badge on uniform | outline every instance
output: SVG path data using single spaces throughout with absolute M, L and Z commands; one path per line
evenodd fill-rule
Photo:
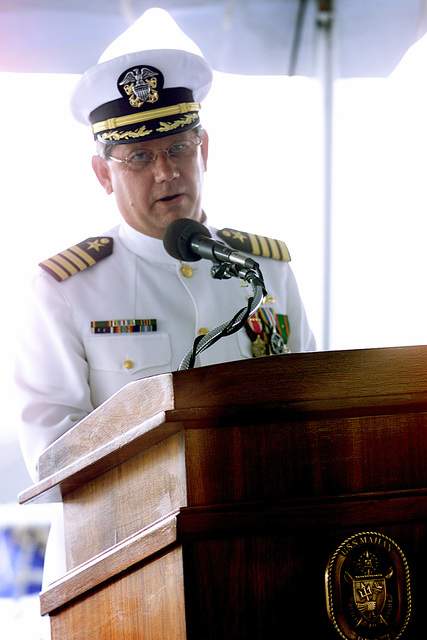
M 91 333 L 96 334 L 127 333 L 156 332 L 157 330 L 157 319 L 124 319 L 121 320 L 91 321 Z
M 277 314 L 272 307 L 263 306 L 249 318 L 245 326 L 248 335 L 252 342 L 252 351 L 254 357 L 260 357 L 268 355 L 279 355 L 289 353 L 289 349 L 287 346 L 290 330 L 288 316 L 281 314 Z

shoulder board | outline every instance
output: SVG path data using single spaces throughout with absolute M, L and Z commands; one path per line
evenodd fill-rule
M 71 276 L 95 264 L 104 258 L 112 254 L 113 248 L 113 238 L 109 237 L 91 237 L 80 243 L 67 249 L 48 259 L 38 264 L 59 282 L 66 280 Z
M 288 262 L 292 259 L 286 245 L 283 241 L 270 238 L 245 232 L 238 231 L 233 229 L 226 228 L 218 231 L 218 236 L 234 249 L 255 255 L 282 261 Z

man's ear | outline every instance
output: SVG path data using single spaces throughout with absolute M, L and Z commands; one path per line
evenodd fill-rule
M 98 156 L 93 156 L 92 161 L 92 167 L 100 183 L 105 190 L 108 196 L 113 192 L 110 168 L 107 162 Z
M 208 133 L 204 130 L 202 130 L 201 135 L 202 144 L 201 148 L 201 152 L 204 164 L 204 171 L 208 170 L 207 169 L 208 152 L 209 142 L 209 138 Z

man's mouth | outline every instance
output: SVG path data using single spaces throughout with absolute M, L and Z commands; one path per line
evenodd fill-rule
M 161 198 L 157 201 L 161 202 L 170 202 L 180 197 L 183 194 L 178 193 L 176 194 L 175 194 Z

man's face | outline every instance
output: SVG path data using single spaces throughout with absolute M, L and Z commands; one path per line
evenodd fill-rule
M 180 218 L 190 218 L 201 222 L 203 215 L 201 205 L 203 182 L 203 176 L 207 166 L 208 146 L 208 135 L 203 131 L 201 137 L 202 145 L 196 147 L 192 157 L 177 161 L 168 157 L 166 153 L 159 153 L 155 161 L 147 163 L 147 167 L 140 171 L 133 170 L 125 163 L 118 163 L 111 160 L 107 162 L 97 157 L 93 158 L 93 168 L 100 182 L 108 194 L 114 193 L 118 207 L 125 221 L 133 228 L 148 236 L 162 239 L 164 230 L 172 220 Z M 115 158 L 123 160 L 135 150 L 145 150 L 154 152 L 164 149 L 181 140 L 199 141 L 194 130 L 158 139 L 142 142 L 119 145 L 113 148 L 111 153 Z

